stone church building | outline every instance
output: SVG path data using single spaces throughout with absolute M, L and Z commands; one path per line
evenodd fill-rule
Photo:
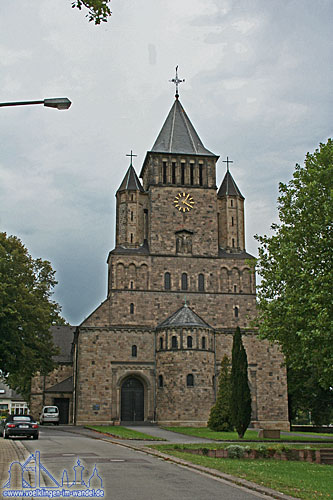
M 220 364 L 224 354 L 231 356 L 232 337 L 237 325 L 241 328 L 249 366 L 248 372 L 252 398 L 252 423 L 253 427 L 289 429 L 286 375 L 282 356 L 277 347 L 259 339 L 250 324 L 256 313 L 255 277 L 249 266 L 251 256 L 245 250 L 244 198 L 228 168 L 221 185 L 216 187 L 216 164 L 219 157 L 205 147 L 180 102 L 178 93 L 153 147 L 146 154 L 139 177 L 131 163 L 116 194 L 116 247 L 108 255 L 108 287 L 106 300 L 78 327 L 55 327 L 53 331 L 55 343 L 60 347 L 58 368 L 47 377 L 36 377 L 32 383 L 31 412 L 38 415 L 42 405 L 57 403 L 66 414 L 64 421 L 80 424 L 144 421 L 172 425 L 206 425 L 210 410 L 215 401 Z

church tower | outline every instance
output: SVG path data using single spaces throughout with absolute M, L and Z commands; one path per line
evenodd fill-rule
M 218 201 L 218 210 L 219 244 L 220 248 L 230 253 L 239 253 L 245 251 L 244 209 L 244 199 L 233 178 L 227 165 L 227 171 L 217 195 Z M 228 158 L 226 163 L 229 163 Z
M 151 149 L 147 151 L 138 177 L 132 161 L 116 193 L 116 242 L 108 257 L 108 294 L 106 299 L 79 327 L 75 340 L 75 402 L 74 415 L 77 423 L 93 422 L 98 423 L 145 421 L 176 425 L 206 425 L 217 391 L 216 384 L 223 355 L 231 357 L 232 335 L 238 325 L 241 329 L 248 360 L 252 402 L 252 425 L 288 429 L 286 377 L 282 356 L 277 347 L 259 340 L 252 326 L 256 311 L 255 275 L 248 262 L 253 257 L 245 251 L 244 198 L 230 172 L 227 158 L 227 172 L 218 190 L 216 183 L 216 166 L 219 156 L 205 147 L 179 100 L 178 89 L 179 80 L 176 72 L 176 98 Z

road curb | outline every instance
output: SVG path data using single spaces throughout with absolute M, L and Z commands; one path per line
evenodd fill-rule
M 219 471 L 195 464 L 179 458 L 145 447 L 140 447 L 126 443 L 110 439 L 100 438 L 102 440 L 108 443 L 114 444 L 128 448 L 151 455 L 176 464 L 223 480 L 262 494 L 275 499 L 282 500 L 301 500 L 297 497 L 292 497 L 277 491 L 237 477 Z

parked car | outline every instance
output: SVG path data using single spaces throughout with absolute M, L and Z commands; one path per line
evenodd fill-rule
M 22 436 L 31 437 L 34 439 L 39 439 L 39 424 L 35 421 L 31 415 L 9 415 L 6 419 L 0 422 L 0 430 L 4 439 L 7 439 L 11 436 Z
M 52 423 L 56 425 L 59 425 L 59 410 L 57 406 L 44 406 L 40 415 L 40 425 L 46 424 L 48 423 Z

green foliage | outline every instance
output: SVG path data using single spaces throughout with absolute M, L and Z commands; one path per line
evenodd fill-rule
M 268 449 L 266 445 L 262 444 L 263 445 L 259 445 L 256 449 L 258 456 L 264 458 L 268 457 Z
M 333 424 L 333 391 L 332 387 L 325 389 L 319 384 L 314 371 L 305 367 L 298 369 L 288 368 L 287 372 L 288 384 L 289 410 L 290 420 L 294 423 L 302 423 L 302 420 L 308 424 L 312 423 L 317 426 Z
M 211 409 L 210 415 L 207 426 L 214 431 L 232 431 L 233 429 L 231 414 L 231 385 L 229 364 L 229 360 L 227 356 L 224 356 L 221 363 L 221 370 L 219 378 L 219 385 L 217 397 L 215 405 Z
M 261 283 L 258 288 L 258 304 L 259 308 L 258 325 L 262 336 L 270 340 L 279 342 L 286 357 L 287 366 L 292 369 L 312 373 L 313 378 L 324 389 L 330 389 L 333 377 L 333 351 L 332 332 L 333 328 L 332 299 L 332 256 L 333 240 L 332 236 L 333 204 L 332 200 L 333 180 L 333 143 L 330 138 L 326 144 L 321 144 L 313 154 L 306 154 L 304 166 L 296 165 L 292 180 L 287 184 L 280 183 L 278 205 L 280 223 L 271 226 L 274 232 L 272 236 L 255 236 L 260 244 L 257 270 L 261 277 Z
M 99 25 L 102 22 L 107 22 L 108 18 L 112 13 L 108 4 L 110 4 L 110 0 L 76 0 L 72 2 L 72 8 L 77 8 L 80 10 L 84 7 L 88 9 L 88 14 L 86 14 L 87 19 L 88 17 L 89 22 L 94 21 L 95 25 Z
M 51 300 L 52 290 L 56 283 L 53 271 L 49 262 L 32 258 L 20 240 L 14 236 L 8 236 L 4 233 L 0 233 L 0 371 L 9 385 L 28 399 L 30 390 L 30 381 L 32 376 L 39 372 L 45 374 L 53 369 L 52 356 L 57 353 L 53 343 L 50 331 L 51 324 L 61 321 L 59 315 L 59 306 Z
M 232 352 L 231 388 L 231 412 L 233 424 L 238 434 L 239 438 L 243 438 L 245 432 L 251 420 L 251 396 L 248 381 L 248 369 L 247 356 L 242 341 L 240 330 L 238 326 L 234 334 Z
M 228 458 L 243 458 L 244 456 L 245 451 L 247 451 L 246 448 L 240 445 L 229 445 L 226 449 L 228 452 Z

